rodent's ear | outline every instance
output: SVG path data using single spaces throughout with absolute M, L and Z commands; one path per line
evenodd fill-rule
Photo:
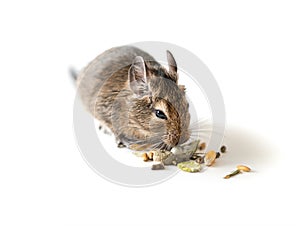
M 169 72 L 175 76 L 175 78 L 171 78 L 177 83 L 178 78 L 177 77 L 177 64 L 174 57 L 173 57 L 172 53 L 168 50 L 166 51 L 167 53 L 167 59 L 169 68 Z
M 133 92 L 140 97 L 147 95 L 149 92 L 148 84 L 147 83 L 146 72 L 145 63 L 142 57 L 140 56 L 136 56 L 128 72 L 130 87 Z

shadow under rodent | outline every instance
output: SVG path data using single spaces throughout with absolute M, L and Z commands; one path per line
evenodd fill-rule
M 142 50 L 132 46 L 122 46 L 110 49 L 101 54 L 90 63 L 75 77 L 81 99 L 85 107 L 95 118 L 99 120 L 100 125 L 111 131 L 114 135 L 119 146 L 125 146 L 129 147 L 133 144 L 141 145 L 145 149 L 155 148 L 168 150 L 177 145 L 186 142 L 190 136 L 189 126 L 190 120 L 189 105 L 185 93 L 185 87 L 178 84 L 177 64 L 171 52 L 167 51 L 168 71 L 150 55 Z

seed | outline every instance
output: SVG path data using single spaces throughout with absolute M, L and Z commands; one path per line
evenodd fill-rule
M 155 151 L 153 157 L 153 161 L 159 162 L 162 161 L 162 157 L 160 152 L 159 151 Z
M 204 162 L 204 158 L 200 156 L 201 157 L 198 157 L 195 161 L 200 164 L 203 164 Z
M 199 172 L 201 169 L 201 165 L 195 161 L 189 161 L 185 162 L 182 162 L 178 164 L 177 163 L 178 168 L 184 171 L 193 173 L 194 172 Z
M 206 143 L 204 142 L 199 145 L 199 150 L 204 150 L 206 147 Z
M 216 154 L 216 158 L 219 158 L 221 154 L 219 153 L 221 152 L 217 152 Z
M 231 177 L 236 175 L 240 173 L 240 170 L 238 169 L 229 174 L 224 177 L 224 179 L 228 179 L 231 178 Z
M 195 160 L 199 157 L 196 155 L 194 155 L 190 157 L 191 160 Z
M 151 160 L 153 160 L 154 153 L 151 151 L 148 153 L 148 158 Z
M 161 160 L 161 156 L 160 155 L 161 151 L 157 149 L 153 149 L 149 152 L 153 153 L 152 158 L 153 162 L 154 161 L 160 162 Z
M 164 164 L 163 163 L 159 163 L 157 164 L 153 164 L 151 169 L 154 170 L 160 170 L 165 169 Z
M 147 153 L 143 153 L 142 157 L 143 159 L 143 161 L 147 162 L 149 159 Z
M 226 146 L 224 144 L 223 147 L 222 145 L 220 149 L 221 153 L 225 153 L 226 151 Z
M 210 166 L 213 164 L 216 158 L 216 152 L 212 150 L 213 151 L 208 151 L 205 156 L 204 159 L 204 161 L 205 165 Z
M 237 168 L 238 170 L 246 172 L 250 172 L 252 170 L 248 167 L 243 165 L 238 165 Z

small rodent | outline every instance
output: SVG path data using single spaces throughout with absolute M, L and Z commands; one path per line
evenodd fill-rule
M 128 147 L 132 144 L 144 145 L 145 149 L 156 148 L 169 150 L 176 145 L 186 142 L 190 138 L 189 126 L 190 120 L 189 105 L 185 95 L 185 87 L 178 84 L 177 64 L 171 52 L 167 51 L 167 58 L 169 70 L 166 69 L 151 56 L 147 53 L 138 48 L 131 46 L 122 46 L 109 49 L 97 57 L 90 63 L 77 75 L 73 75 L 76 81 L 78 91 L 84 105 L 91 114 L 100 121 L 100 126 L 107 128 L 115 135 L 118 145 Z

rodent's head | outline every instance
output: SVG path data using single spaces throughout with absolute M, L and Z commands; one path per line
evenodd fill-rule
M 129 110 L 131 117 L 131 121 L 140 133 L 144 134 L 149 144 L 158 148 L 165 149 L 169 149 L 188 140 L 190 136 L 189 129 L 190 118 L 189 109 L 189 105 L 185 93 L 185 87 L 182 85 L 178 85 L 178 81 L 177 64 L 172 54 L 167 50 L 167 56 L 169 71 L 156 62 L 148 61 L 145 62 L 142 57 L 138 56 L 135 59 L 129 70 L 129 86 L 134 94 L 134 98 L 132 100 L 132 104 Z

